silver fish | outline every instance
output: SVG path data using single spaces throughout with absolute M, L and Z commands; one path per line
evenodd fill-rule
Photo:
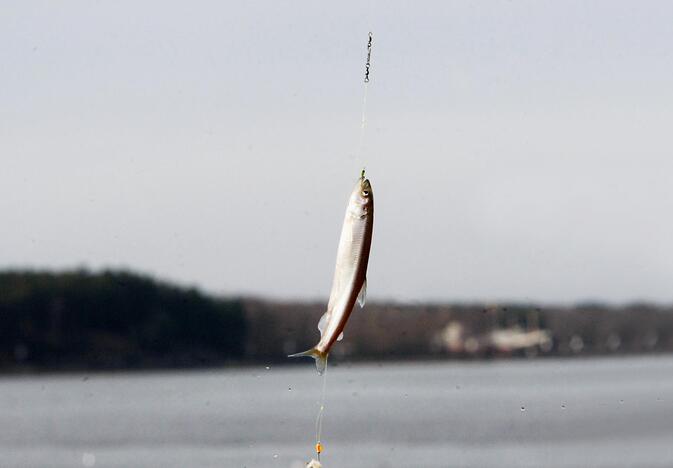
M 326 366 L 327 356 L 333 344 L 343 338 L 343 331 L 357 300 L 361 308 L 365 305 L 366 289 L 366 275 L 372 239 L 374 207 L 372 187 L 363 170 L 359 179 L 350 196 L 341 233 L 337 254 L 335 272 L 327 310 L 319 321 L 318 328 L 321 334 L 321 338 L 317 345 L 307 351 L 291 355 L 289 357 L 311 356 L 315 359 L 318 373 L 322 374 Z

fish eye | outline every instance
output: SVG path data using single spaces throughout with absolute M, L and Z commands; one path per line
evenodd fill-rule
M 369 191 L 365 190 L 361 193 L 365 196 L 368 196 L 369 195 Z

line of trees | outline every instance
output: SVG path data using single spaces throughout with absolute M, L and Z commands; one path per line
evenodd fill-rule
M 383 360 L 412 359 L 482 358 L 538 355 L 559 356 L 575 356 L 673 352 L 673 307 L 648 304 L 633 304 L 622 306 L 609 306 L 597 304 L 582 304 L 570 307 L 553 306 L 541 307 L 523 304 L 484 305 L 480 304 L 369 304 L 362 310 L 355 307 L 345 331 L 345 338 L 333 348 L 333 354 L 348 355 L 348 360 L 367 359 Z M 279 303 L 266 301 L 248 300 L 245 305 L 249 333 L 246 342 L 246 355 L 267 361 L 283 360 L 286 354 L 306 350 L 318 342 L 319 334 L 316 325 L 325 308 L 323 303 Z M 487 341 L 493 330 L 511 330 L 523 334 L 532 330 L 542 330 L 550 339 L 545 345 L 506 351 L 499 350 Z M 452 349 L 446 338 L 450 328 L 461 329 L 459 340 L 468 344 L 470 339 L 476 346 L 471 350 L 468 345 L 457 351 Z
M 253 299 L 227 299 L 212 297 L 192 288 L 184 288 L 126 271 L 91 272 L 81 270 L 58 273 L 41 271 L 0 271 L 0 370 L 25 369 L 100 369 L 213 366 L 231 363 L 260 362 L 288 362 L 285 355 L 307 349 L 316 343 L 319 337 L 316 325 L 325 308 L 323 303 L 266 301 Z M 572 307 L 539 307 L 513 304 L 486 307 L 478 304 L 373 304 L 354 311 L 345 332 L 346 338 L 334 348 L 335 357 L 348 355 L 348 360 L 367 359 L 487 358 L 497 355 L 530 355 L 531 348 L 503 352 L 494 338 L 493 330 L 507 330 L 505 338 L 520 340 L 533 338 L 532 328 L 544 331 L 544 342 L 534 354 L 561 356 L 673 351 L 673 307 L 639 304 L 617 307 L 589 304 Z
M 82 270 L 62 273 L 23 271 L 0 272 L 0 367 L 73 368 L 118 368 L 211 365 L 243 358 L 246 324 L 242 303 L 238 300 L 213 299 L 194 289 L 182 288 L 156 281 L 148 277 L 124 271 L 109 271 L 94 273 Z

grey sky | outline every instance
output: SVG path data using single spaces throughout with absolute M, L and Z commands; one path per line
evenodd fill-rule
M 673 270 L 673 204 L 671 123 L 673 119 L 673 2 L 339 2 L 87 2 L 4 2 L 0 19 L 0 201 L 2 244 L 0 267 L 126 266 L 217 292 L 256 294 L 285 298 L 327 298 L 346 198 L 364 162 L 376 195 L 376 220 L 369 276 L 370 297 L 409 300 L 521 299 L 564 302 L 587 299 L 671 301 Z M 363 159 L 355 155 L 359 133 L 366 34 L 375 32 Z

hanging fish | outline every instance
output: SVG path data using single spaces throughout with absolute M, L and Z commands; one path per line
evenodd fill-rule
M 308 351 L 291 355 L 289 357 L 311 356 L 315 359 L 318 373 L 323 374 L 326 364 L 327 356 L 333 344 L 343 338 L 343 331 L 356 302 L 362 307 L 365 303 L 366 289 L 366 274 L 372 238 L 374 207 L 372 188 L 369 180 L 365 178 L 364 169 L 349 199 L 338 247 L 334 277 L 327 310 L 321 318 L 318 325 L 321 334 L 321 338 L 317 345 Z

